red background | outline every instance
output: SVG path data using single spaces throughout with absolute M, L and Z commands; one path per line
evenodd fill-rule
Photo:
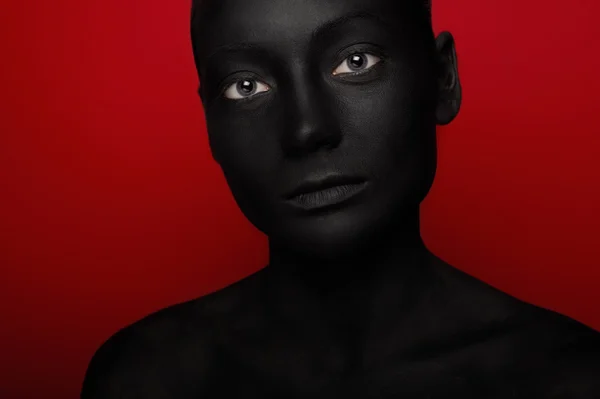
M 140 1 L 4 0 L 0 17 L 0 179 L 0 398 L 76 398 L 88 361 L 97 347 L 118 328 L 162 307 L 215 290 L 262 267 L 267 261 L 265 239 L 240 215 L 209 152 L 201 105 L 195 93 L 197 84 L 188 35 L 189 2 Z M 432 250 L 450 263 L 522 299 L 565 313 L 600 330 L 600 283 L 598 234 L 600 193 L 598 95 L 600 88 L 598 49 L 600 3 L 594 0 L 564 2 L 535 0 L 434 0 L 435 28 L 452 30 L 457 41 L 464 94 L 463 112 L 452 125 L 439 129 L 439 175 L 423 208 L 423 237 Z

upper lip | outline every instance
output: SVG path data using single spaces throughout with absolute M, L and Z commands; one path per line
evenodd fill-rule
M 360 177 L 337 174 L 327 174 L 325 175 L 314 176 L 306 179 L 286 196 L 287 199 L 291 199 L 300 195 L 325 189 L 338 186 L 354 184 L 359 184 L 365 182 L 365 179 Z

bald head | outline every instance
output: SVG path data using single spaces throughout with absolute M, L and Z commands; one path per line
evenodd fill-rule
M 431 21 L 431 0 L 329 0 L 325 2 L 317 0 L 192 0 L 191 21 L 191 38 L 196 65 L 202 56 L 200 37 L 214 36 L 217 31 L 220 35 L 239 30 L 239 26 L 250 22 L 255 25 L 258 23 L 279 26 L 281 32 L 287 31 L 299 23 L 308 25 L 312 22 L 318 23 L 332 18 L 340 18 L 361 12 L 381 16 L 387 24 L 394 27 L 399 37 L 412 40 L 417 47 L 420 42 L 431 50 L 434 37 Z M 243 38 L 248 41 L 252 38 Z M 422 43 L 423 37 L 426 43 Z
M 424 11 L 427 16 L 429 21 L 431 22 L 431 16 L 432 0 L 400 0 L 401 1 L 408 1 L 413 3 L 417 5 Z M 195 21 L 200 9 L 201 5 L 209 2 L 212 0 L 192 0 L 191 14 L 192 28 L 193 31 L 193 22 Z M 396 3 L 398 0 L 387 0 L 391 3 Z M 369 2 L 366 0 L 365 3 Z

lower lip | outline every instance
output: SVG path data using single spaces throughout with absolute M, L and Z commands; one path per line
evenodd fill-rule
M 320 209 L 340 204 L 345 202 L 356 195 L 364 189 L 367 183 L 364 182 L 359 184 L 353 184 L 336 186 L 322 190 L 299 195 L 289 200 L 290 203 L 296 207 L 306 210 Z

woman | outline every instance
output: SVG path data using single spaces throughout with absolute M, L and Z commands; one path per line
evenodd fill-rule
M 368 398 L 501 398 L 600 397 L 600 334 L 566 317 L 526 304 L 462 273 L 431 254 L 420 239 L 419 206 L 432 185 L 436 167 L 436 125 L 451 123 L 460 109 L 461 95 L 453 37 L 447 31 L 436 38 L 432 30 L 428 4 L 420 0 L 205 0 L 193 5 L 192 37 L 211 149 L 241 210 L 269 239 L 270 264 L 259 272 L 216 293 L 160 311 L 118 332 L 98 350 L 88 369 L 81 398 L 207 398 L 228 397 L 293 398 L 345 397 Z

